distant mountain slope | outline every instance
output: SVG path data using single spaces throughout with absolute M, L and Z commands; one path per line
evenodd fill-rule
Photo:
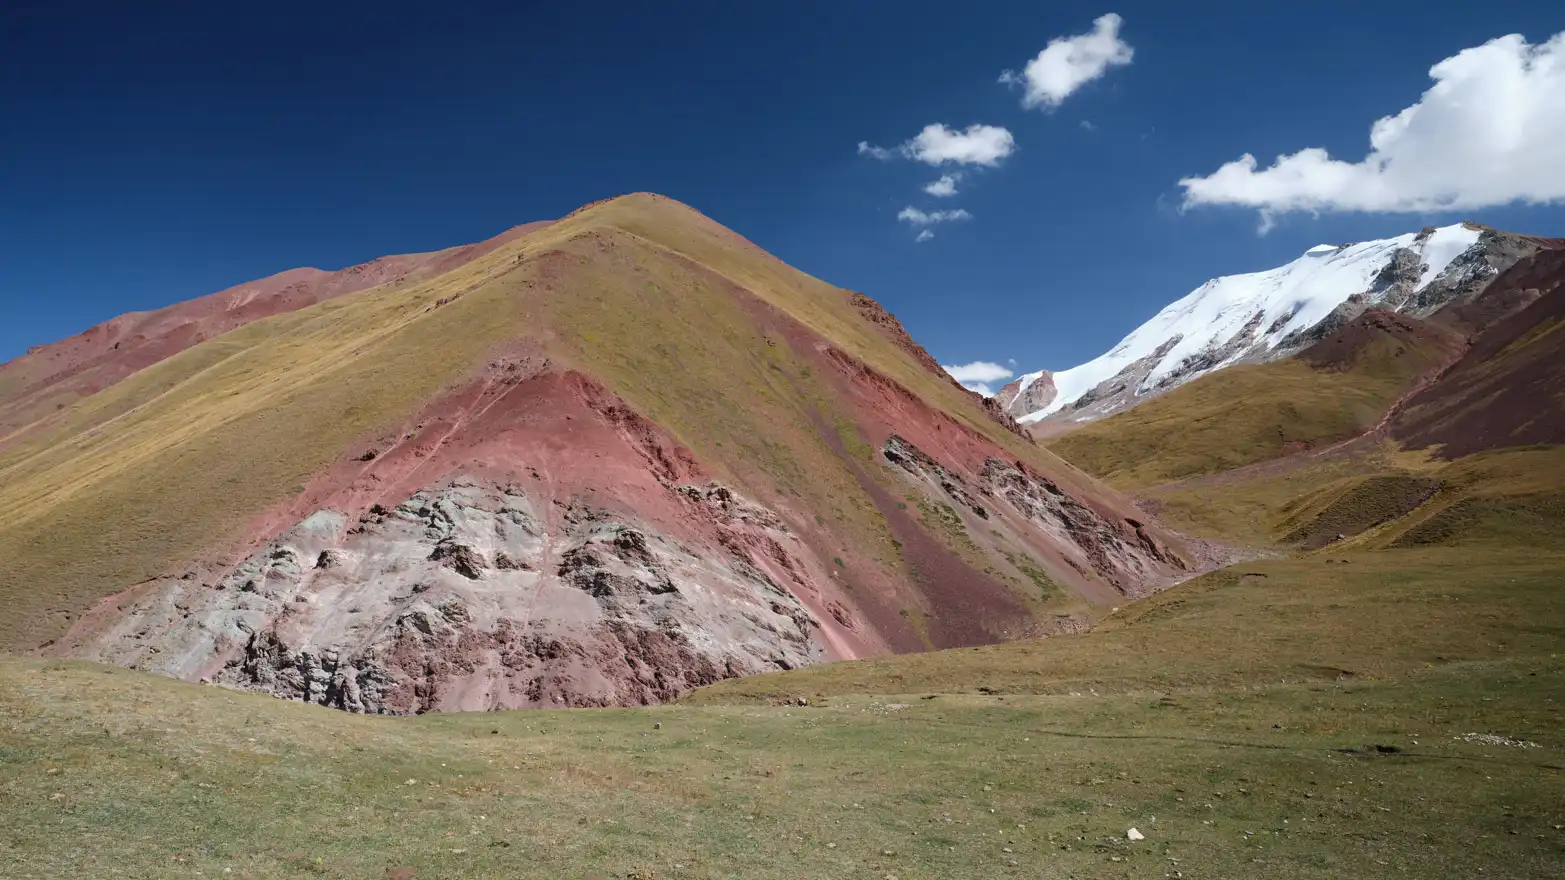
M 425 253 L 388 256 L 333 272 L 310 268 L 293 269 L 155 311 L 125 314 L 59 342 L 35 347 L 22 356 L 0 366 L 0 436 L 47 417 L 75 401 L 110 386 L 141 369 L 254 320 L 303 308 L 312 304 L 386 283 L 402 283 L 440 275 L 547 224 L 532 223 L 518 226 L 484 242 Z
M 646 193 L 594 204 L 451 267 L 251 321 L 158 361 L 64 408 L 0 446 L 0 502 L 16 513 L 0 524 L 0 648 L 52 650 L 364 712 L 651 703 L 719 678 L 840 658 L 976 644 L 1080 627 L 1126 597 L 1150 593 L 1203 569 L 1208 561 L 1119 496 L 1022 438 L 1010 421 L 952 382 L 875 302 L 802 274 L 687 206 Z
M 1072 429 L 1048 441 L 1052 450 L 1117 486 L 1136 491 L 1144 505 L 1184 529 L 1207 538 L 1288 549 L 1422 547 L 1441 545 L 1546 546 L 1565 538 L 1565 276 L 1565 241 L 1537 240 L 1538 252 L 1519 261 L 1480 291 L 1454 299 L 1425 320 L 1374 308 L 1292 358 L 1217 371 L 1128 411 Z
M 1351 439 L 1379 425 L 1389 407 L 1419 378 L 1450 363 L 1464 348 L 1463 338 L 1451 330 L 1408 316 L 1375 308 L 1343 326 L 1299 356 L 1263 364 L 1244 364 L 1209 374 L 1125 412 L 1073 428 L 1061 436 L 1045 441 L 1051 450 L 1116 487 L 1132 489 L 1223 471 Z
M 1271 360 L 1302 350 L 1373 306 L 1423 317 L 1452 301 L 1469 299 L 1516 261 L 1536 251 L 1545 240 L 1502 232 L 1473 224 L 1458 224 L 1387 239 L 1347 245 L 1318 245 L 1293 262 L 1273 270 L 1216 278 L 1165 308 L 1103 356 L 1066 371 L 1028 373 L 1000 391 L 999 403 L 1024 423 L 1049 418 L 1074 422 L 1094 419 L 1129 408 L 1208 373 L 1233 364 Z
M 1478 334 L 1470 350 L 1443 377 L 1411 398 L 1395 418 L 1391 432 L 1401 443 L 1418 448 L 1440 445 L 1442 457 L 1454 458 L 1486 450 L 1524 445 L 1565 443 L 1565 249 L 1544 250 L 1518 267 L 1491 288 L 1492 297 L 1507 314 Z M 1482 297 L 1463 310 L 1462 320 L 1472 321 L 1472 315 L 1483 311 L 1486 304 Z

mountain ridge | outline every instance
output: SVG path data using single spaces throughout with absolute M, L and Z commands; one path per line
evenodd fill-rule
M 0 444 L 7 434 L 198 343 L 257 320 L 386 283 L 397 283 L 450 271 L 547 224 L 541 221 L 521 224 L 481 242 L 426 252 L 383 256 L 331 272 L 308 266 L 290 269 L 161 308 L 124 313 L 57 342 L 33 346 L 23 354 L 0 365 Z
M 1504 270 L 1550 244 L 1552 240 L 1501 231 L 1468 222 L 1385 239 L 1342 245 L 1319 245 L 1277 269 L 1215 278 L 1160 311 L 1105 354 L 1069 371 L 1027 373 L 1005 386 L 997 396 L 1000 405 L 1024 423 L 1089 421 L 1129 408 L 1208 373 L 1234 364 L 1272 360 L 1298 352 L 1374 306 L 1425 317 L 1450 303 L 1470 301 Z

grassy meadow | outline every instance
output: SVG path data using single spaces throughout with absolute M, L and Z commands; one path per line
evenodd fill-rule
M 1100 630 L 1077 636 L 828 666 L 726 682 L 667 707 L 372 718 L 85 664 L 21 660 L 0 661 L 0 876 L 17 877 L 481 878 L 768 878 L 1559 877 L 1565 857 L 1565 555 L 1397 550 L 1346 554 L 1338 561 L 1265 559 L 1124 608 Z

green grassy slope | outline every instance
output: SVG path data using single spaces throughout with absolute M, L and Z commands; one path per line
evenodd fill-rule
M 534 711 L 396 719 L 367 718 L 82 664 L 0 661 L 0 790 L 9 820 L 0 830 L 0 873 L 15 878 L 72 876 L 328 878 L 539 876 L 669 878 L 1164 876 L 1317 878 L 1554 877 L 1565 864 L 1565 737 L 1565 668 L 1558 656 L 1565 616 L 1561 558 L 1403 553 L 1356 554 L 1332 569 L 1275 561 L 1254 570 L 1268 577 L 1217 577 L 1139 605 L 1109 629 L 1076 637 L 832 666 L 741 680 L 696 693 L 689 703 L 649 710 Z M 1538 743 L 1537 748 L 1484 745 L 1461 739 L 1476 732 Z M 810 706 L 771 703 L 814 694 Z
M 1309 557 L 1254 560 L 1203 577 L 1149 599 L 1129 604 L 1089 633 L 977 648 L 837 664 L 725 682 L 692 693 L 685 699 L 698 703 L 820 695 L 991 691 L 995 693 L 1152 693 L 1193 689 L 1228 689 L 1316 680 L 1417 678 L 1430 668 L 1465 661 L 1550 657 L 1565 644 L 1565 554 L 1541 550 L 1524 558 L 1508 546 L 1379 551 L 1345 551 Z
M 1525 447 L 1492 451 L 1448 462 L 1420 453 L 1400 453 L 1390 447 L 1296 462 L 1286 467 L 1157 486 L 1142 493 L 1166 522 L 1195 535 L 1252 546 L 1286 548 L 1314 543 L 1312 539 L 1346 533 L 1352 546 L 1379 548 L 1407 540 L 1425 544 L 1472 544 L 1528 546 L 1534 541 L 1554 541 L 1565 528 L 1565 447 Z M 1425 537 L 1403 538 L 1414 527 Z
M 1374 425 L 1405 385 L 1399 377 L 1366 377 L 1346 372 L 1321 372 L 1292 359 L 1267 364 L 1234 366 L 1203 377 L 1151 401 L 1046 442 L 1050 449 L 1074 464 L 1120 488 L 1133 489 L 1226 470 L 1355 436 Z
M 1413 332 L 1394 335 L 1356 322 L 1300 356 L 1264 364 L 1239 365 L 1211 373 L 1139 406 L 1073 430 L 1046 443 L 1052 450 L 1082 469 L 1120 488 L 1136 489 L 1231 469 L 1351 438 L 1375 426 L 1393 402 L 1420 376 L 1438 365 L 1452 352 L 1450 334 L 1417 324 Z

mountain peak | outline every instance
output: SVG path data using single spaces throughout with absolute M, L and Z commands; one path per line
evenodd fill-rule
M 664 196 L 636 192 L 465 248 L 382 260 L 247 293 L 236 306 L 226 292 L 135 318 L 37 382 L 8 371 L 0 411 L 17 429 L 0 433 L 0 503 L 30 511 L 0 526 L 1 649 L 36 647 L 365 712 L 655 703 L 720 678 L 835 659 L 979 644 L 1082 627 L 1090 610 L 1160 590 L 1214 563 L 1113 492 L 1028 442 L 1009 419 L 954 383 L 875 301 L 798 272 L 699 212 Z
M 1468 221 L 1383 239 L 1347 244 L 1319 244 L 1293 261 L 1271 270 L 1216 277 L 1162 310 L 1103 355 L 1080 366 L 1050 374 L 1055 393 L 1043 395 L 1027 393 L 1042 372 L 1021 376 L 1008 410 L 1025 423 L 1050 418 L 1084 421 L 1116 412 L 1219 368 L 1240 362 L 1269 360 L 1296 352 L 1373 306 L 1424 316 L 1455 299 L 1472 295 L 1500 272 L 1537 249 L 1537 240 L 1496 231 Z

